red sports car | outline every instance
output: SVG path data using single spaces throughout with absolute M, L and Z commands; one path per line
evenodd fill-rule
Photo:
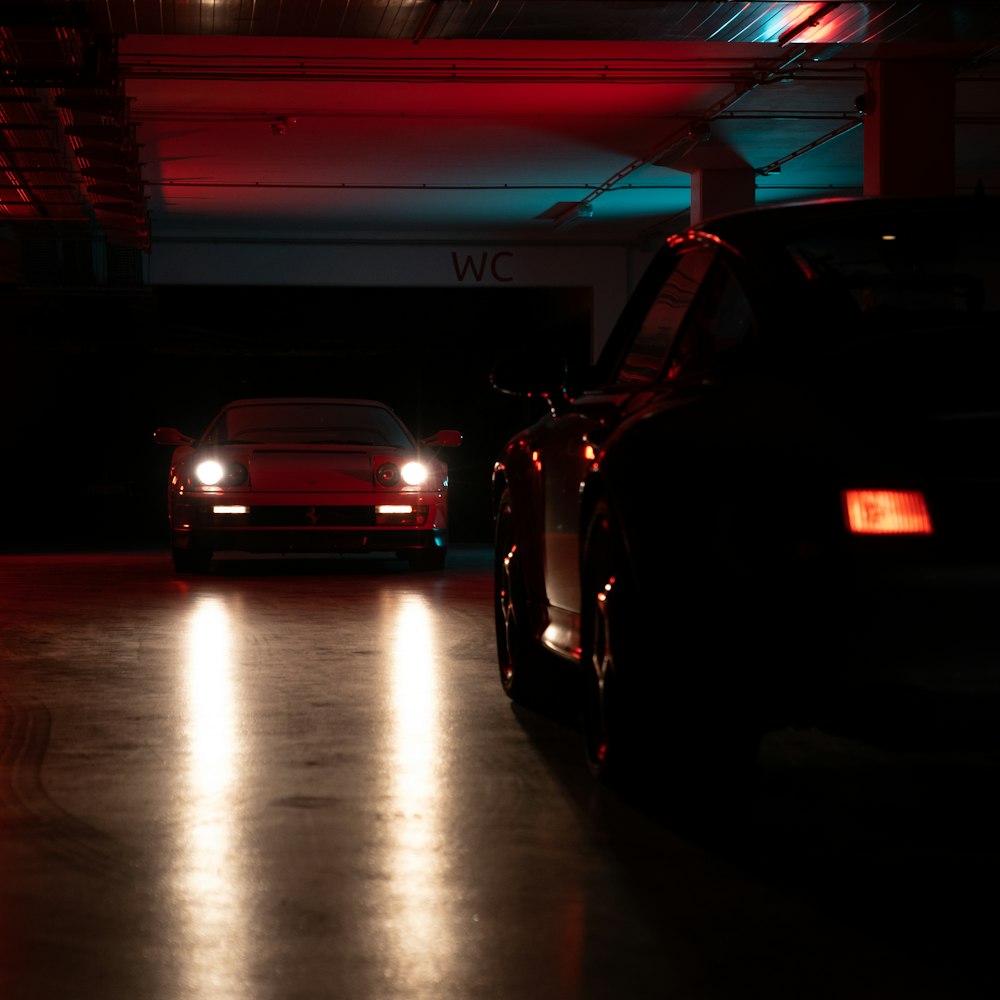
M 224 551 L 254 553 L 393 553 L 418 569 L 440 570 L 445 566 L 448 541 L 448 468 L 436 450 L 460 445 L 462 437 L 458 430 L 444 430 L 419 442 L 390 407 L 375 400 L 336 398 L 261 398 L 230 401 L 196 439 L 173 428 L 159 428 L 154 440 L 174 448 L 168 484 L 168 518 L 173 561 L 177 572 L 204 572 L 215 553 Z

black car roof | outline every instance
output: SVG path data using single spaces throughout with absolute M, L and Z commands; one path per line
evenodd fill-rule
M 763 234 L 770 240 L 783 238 L 797 230 L 834 222 L 838 225 L 865 224 L 885 218 L 910 218 L 917 222 L 922 219 L 958 222 L 981 221 L 984 215 L 993 216 L 1000 213 L 1000 198 L 983 194 L 915 197 L 867 196 L 852 198 L 835 198 L 767 205 L 711 217 L 693 229 L 713 234 L 737 246 L 746 241 L 756 242 Z
M 972 226 L 990 233 L 1000 227 L 1000 198 L 979 194 L 969 195 L 910 197 L 871 196 L 814 200 L 766 205 L 711 217 L 701 224 L 679 232 L 668 238 L 643 275 L 615 324 L 590 376 L 599 383 L 608 378 L 637 319 L 647 306 L 649 297 L 659 285 L 673 255 L 671 248 L 679 242 L 710 238 L 720 241 L 748 260 L 769 268 L 777 258 L 774 252 L 801 235 L 812 234 L 826 226 L 839 230 L 855 225 L 861 228 L 881 224 L 928 225 L 928 240 L 953 238 L 956 228 L 968 232 Z

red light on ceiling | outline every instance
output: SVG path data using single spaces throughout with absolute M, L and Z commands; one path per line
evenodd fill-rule
M 845 521 L 851 533 L 873 535 L 930 535 L 933 531 L 930 515 L 922 493 L 918 491 L 884 490 L 847 490 L 842 492 L 842 499 Z

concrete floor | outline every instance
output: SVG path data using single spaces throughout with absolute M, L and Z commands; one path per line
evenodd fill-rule
M 513 709 L 500 690 L 494 656 L 489 552 L 474 547 L 457 551 L 443 574 L 412 574 L 400 563 L 378 560 L 224 561 L 204 578 L 176 578 L 165 552 L 0 555 L 0 998 L 4 1000 L 615 1000 L 955 998 L 998 996 L 996 901 L 1000 887 L 1000 822 L 993 815 L 1000 758 L 989 754 L 888 754 L 811 734 L 784 734 L 765 743 L 757 799 L 742 831 L 711 845 L 677 831 L 651 811 L 594 785 L 583 766 L 575 722 Z

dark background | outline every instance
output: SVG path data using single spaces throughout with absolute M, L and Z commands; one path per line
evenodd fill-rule
M 123 292 L 12 288 L 3 295 L 2 351 L 3 488 L 1 544 L 6 550 L 91 547 L 149 548 L 167 544 L 165 501 L 170 449 L 153 443 L 154 428 L 169 425 L 196 436 L 221 405 L 233 398 L 278 395 L 350 396 L 380 399 L 393 407 L 418 437 L 453 427 L 464 433 L 463 447 L 449 452 L 452 541 L 478 543 L 490 539 L 489 485 L 493 461 L 505 440 L 540 413 L 539 404 L 499 394 L 489 386 L 489 371 L 499 356 L 544 342 L 561 347 L 582 364 L 590 352 L 591 292 L 589 288 L 531 289 L 334 288 L 237 286 L 168 286 Z

